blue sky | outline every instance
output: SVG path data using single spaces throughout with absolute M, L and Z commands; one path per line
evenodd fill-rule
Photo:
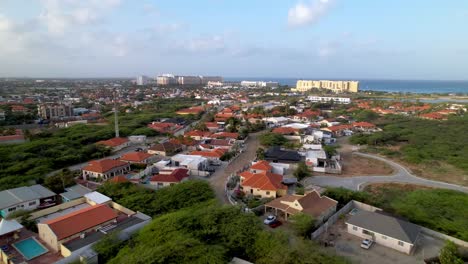
M 63 77 L 130 77 L 142 74 L 153 76 L 160 73 L 219 75 L 230 77 L 266 77 L 379 79 L 468 79 L 468 0 L 440 1 L 435 0 L 391 1 L 353 0 L 202 0 L 193 1 L 181 0 L 142 0 L 136 1 L 114 0 L 0 0 L 0 76 Z

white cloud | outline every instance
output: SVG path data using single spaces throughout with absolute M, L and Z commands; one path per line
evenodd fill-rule
M 325 15 L 330 8 L 333 0 L 313 0 L 308 3 L 300 2 L 296 4 L 296 5 L 289 9 L 288 14 L 288 25 L 292 27 L 297 27 L 311 24 L 316 23 L 319 19 Z

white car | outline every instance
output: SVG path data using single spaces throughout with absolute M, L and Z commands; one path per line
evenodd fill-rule
M 373 240 L 368 239 L 364 239 L 366 240 L 363 240 L 361 244 L 361 248 L 368 249 L 370 248 L 373 243 Z
M 268 225 L 274 223 L 276 220 L 276 216 L 272 215 L 270 215 L 264 220 L 264 224 Z

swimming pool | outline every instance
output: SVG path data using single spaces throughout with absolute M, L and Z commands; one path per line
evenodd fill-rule
M 14 244 L 13 245 L 14 248 L 28 260 L 30 260 L 44 254 L 49 251 L 33 237 L 30 237 Z

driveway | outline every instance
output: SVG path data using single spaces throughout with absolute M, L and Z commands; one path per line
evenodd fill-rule
M 250 134 L 248 138 L 245 142 L 245 147 L 243 152 L 235 159 L 229 164 L 224 163 L 216 169 L 216 172 L 212 174 L 208 180 L 214 189 L 217 197 L 221 202 L 225 203 L 229 203 L 225 194 L 225 186 L 228 176 L 249 166 L 256 156 L 256 152 L 259 146 L 260 146 L 259 142 L 258 137 L 262 132 L 258 132 Z
M 441 188 L 455 190 L 468 193 L 468 188 L 466 187 L 453 184 L 430 180 L 418 177 L 410 173 L 410 171 L 403 166 L 395 162 L 380 156 L 366 153 L 354 152 L 354 154 L 368 158 L 375 159 L 386 163 L 394 169 L 394 174 L 390 176 L 377 175 L 373 176 L 360 176 L 345 178 L 333 176 L 315 176 L 310 178 L 306 178 L 303 182 L 304 186 L 312 185 L 338 187 L 342 187 L 353 190 L 362 190 L 367 184 L 376 183 L 389 183 L 393 182 L 400 183 L 406 183 L 426 186 L 436 188 Z

